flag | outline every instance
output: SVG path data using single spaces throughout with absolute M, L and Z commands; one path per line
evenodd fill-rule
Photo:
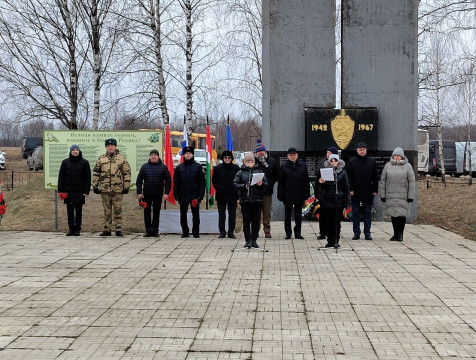
M 207 164 L 206 171 L 207 169 L 206 178 L 206 184 L 209 197 L 209 204 L 212 205 L 214 201 L 214 196 L 215 190 L 214 188 L 211 180 L 213 175 L 212 160 L 212 145 L 209 126 L 207 124 L 206 129 L 206 144 L 207 160 Z
M 187 133 L 186 125 L 184 121 L 183 132 L 182 150 L 181 160 L 180 158 L 180 163 L 183 163 L 183 157 L 184 153 L 183 149 L 188 146 Z
M 234 152 L 233 151 L 233 144 L 231 130 L 229 125 L 227 125 L 226 132 L 226 150 Z
M 175 205 L 175 199 L 173 193 L 173 181 L 174 173 L 173 162 L 171 146 L 169 125 L 167 123 L 165 138 L 164 160 L 164 163 L 167 167 L 169 171 L 172 180 L 171 184 L 171 188 L 168 199 L 166 200 Z

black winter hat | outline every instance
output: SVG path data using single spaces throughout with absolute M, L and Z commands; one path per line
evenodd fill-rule
M 232 160 L 234 159 L 232 151 L 226 150 L 224 151 L 223 151 L 221 159 L 223 160 L 225 156 L 230 156 Z
M 335 147 L 332 146 L 328 148 L 327 151 L 331 152 L 333 154 L 338 154 L 338 149 Z
M 105 146 L 112 145 L 113 145 L 117 146 L 117 142 L 116 139 L 112 138 L 105 140 Z
M 293 154 L 297 153 L 297 151 L 295 147 L 291 147 L 289 148 L 288 149 L 287 154 Z
M 160 157 L 160 155 L 158 151 L 159 150 L 154 149 L 150 151 L 149 155 L 155 154 Z
M 364 142 L 360 142 L 357 144 L 357 148 L 367 148 L 367 146 Z
M 186 146 L 185 148 L 184 146 L 182 153 L 183 155 L 188 152 L 192 153 L 193 155 L 194 153 L 194 148 L 191 146 Z

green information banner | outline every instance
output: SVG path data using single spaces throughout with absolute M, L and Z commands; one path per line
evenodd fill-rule
M 113 138 L 117 140 L 117 148 L 121 154 L 127 158 L 131 168 L 131 190 L 136 188 L 136 179 L 141 166 L 148 161 L 150 150 L 157 149 L 161 155 L 163 160 L 164 132 L 160 130 L 148 131 L 88 131 L 46 130 L 43 135 L 44 143 L 44 179 L 45 189 L 57 189 L 57 183 L 60 166 L 62 161 L 69 156 L 70 145 L 77 144 L 81 150 L 83 158 L 88 160 L 92 171 L 99 156 L 106 153 L 105 142 L 106 139 Z

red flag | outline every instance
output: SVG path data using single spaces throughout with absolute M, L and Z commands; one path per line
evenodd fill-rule
M 207 171 L 206 184 L 209 196 L 212 198 L 215 192 L 215 191 L 211 180 L 213 175 L 212 158 L 213 160 L 212 153 L 212 145 L 211 140 L 210 129 L 208 125 L 206 127 L 206 140 L 207 162 Z
M 169 171 L 172 180 L 171 184 L 171 188 L 168 199 L 166 200 L 175 205 L 175 199 L 173 193 L 173 180 L 174 174 L 173 161 L 171 147 L 170 134 L 169 125 L 167 125 L 166 130 L 165 138 L 164 155 L 164 163 L 167 167 Z

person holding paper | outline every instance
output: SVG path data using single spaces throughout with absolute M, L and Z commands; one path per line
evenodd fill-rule
M 341 221 L 344 211 L 350 206 L 351 202 L 350 190 L 349 183 L 346 172 L 344 171 L 345 165 L 344 161 L 339 159 L 339 155 L 333 153 L 325 164 L 324 174 L 327 169 L 332 169 L 334 176 L 333 180 L 327 181 L 321 176 L 316 183 L 316 187 L 319 191 L 319 195 L 322 200 L 321 205 L 321 215 L 324 221 L 327 225 L 327 243 L 324 247 L 333 247 L 338 246 L 340 237 Z
M 234 187 L 239 191 L 239 199 L 243 220 L 243 232 L 246 240 L 244 247 L 251 248 L 257 248 L 259 247 L 256 241 L 258 235 L 260 223 L 261 208 L 263 200 L 264 190 L 268 183 L 266 177 L 256 164 L 253 154 L 250 152 L 245 154 L 244 159 L 244 163 L 241 168 L 236 174 L 233 183 Z M 253 178 L 256 174 L 256 178 L 253 182 Z M 262 176 L 262 179 L 257 178 Z
M 295 221 L 294 233 L 296 239 L 304 239 L 301 232 L 302 216 L 302 207 L 304 203 L 310 196 L 310 191 L 308 171 L 306 163 L 298 158 L 298 154 L 296 148 L 292 147 L 287 150 L 287 160 L 281 165 L 278 178 L 278 188 L 277 197 L 279 201 L 283 202 L 285 209 L 285 218 L 284 222 L 285 234 L 285 239 L 291 239 L 292 232 L 291 225 L 291 214 L 294 207 Z
M 336 147 L 332 146 L 327 149 L 325 158 L 324 158 L 319 162 L 318 167 L 316 174 L 316 178 L 320 178 L 320 169 L 321 169 L 325 168 L 325 164 L 328 160 L 330 155 L 334 154 L 338 154 L 338 150 Z M 319 217 L 319 234 L 318 239 L 326 239 L 327 235 L 327 225 L 326 223 L 322 221 L 322 217 L 320 215 Z M 317 197 L 317 199 L 321 202 L 323 201 Z

